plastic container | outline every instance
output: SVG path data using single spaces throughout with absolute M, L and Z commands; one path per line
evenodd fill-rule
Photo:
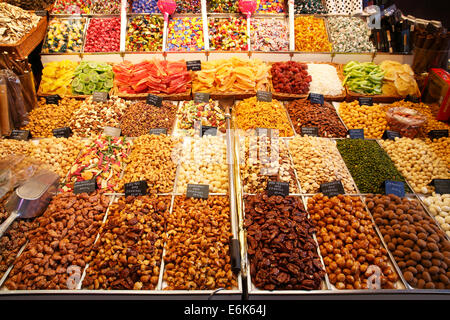
M 386 112 L 386 116 L 388 124 L 391 130 L 396 131 L 400 133 L 402 137 L 412 138 L 416 137 L 420 130 L 424 125 L 426 121 L 426 117 L 414 110 L 408 108 L 400 107 L 393 107 Z

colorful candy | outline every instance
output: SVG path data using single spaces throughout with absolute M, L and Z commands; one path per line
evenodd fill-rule
M 239 12 L 238 4 L 238 0 L 210 0 L 212 1 L 207 1 L 209 6 L 208 11 L 208 12 L 221 13 L 234 13 Z
M 90 7 L 92 0 L 57 0 L 52 10 L 53 15 L 54 14 L 89 14 L 90 12 Z
M 229 18 L 214 18 L 209 21 L 209 45 L 211 50 L 248 50 L 248 45 L 247 40 L 248 40 L 246 19 L 242 17 L 237 18 L 235 17 L 231 17 Z
M 200 13 L 201 11 L 201 1 L 199 0 L 177 0 L 176 2 L 177 6 L 176 11 L 178 13 Z
M 204 50 L 204 46 L 203 27 L 202 19 L 197 17 L 189 17 L 185 18 L 175 18 L 170 21 L 168 28 L 169 30 L 167 43 L 167 47 L 169 51 L 197 51 Z
M 322 0 L 295 0 L 294 5 L 295 14 L 323 14 L 327 13 L 327 12 L 322 3 Z
M 85 42 L 84 52 L 118 52 L 120 49 L 120 17 L 115 17 L 113 18 L 94 18 L 90 20 Z
M 328 27 L 330 34 L 330 38 L 333 44 L 333 50 L 336 52 L 375 52 L 375 47 L 369 38 L 370 32 L 366 21 L 358 17 L 344 17 L 338 16 L 336 17 L 330 17 L 327 19 Z
M 257 51 L 285 51 L 289 50 L 289 46 L 288 27 L 285 21 L 281 19 L 252 19 L 252 25 L 254 29 L 251 35 L 251 46 L 252 50 Z
M 126 51 L 162 51 L 163 31 L 163 24 L 164 22 L 162 18 L 158 16 L 140 16 L 132 18 L 129 22 L 126 40 Z
M 159 9 L 157 6 L 157 0 L 134 0 L 132 6 L 132 12 L 135 13 L 160 13 Z
M 84 18 L 80 19 L 64 19 L 54 18 L 49 22 L 47 38 L 43 46 L 43 53 L 59 53 L 80 52 L 82 48 L 84 27 L 86 21 Z
M 121 10 L 121 0 L 107 0 L 109 1 L 101 0 L 93 0 L 93 2 L 91 6 L 91 13 L 96 14 L 120 14 Z
M 282 0 L 257 0 L 257 5 L 255 13 L 283 13 L 284 11 L 284 1 Z
M 297 51 L 314 52 L 331 52 L 331 44 L 328 39 L 328 35 L 326 29 L 324 19 L 311 16 L 303 16 L 295 18 L 295 47 Z

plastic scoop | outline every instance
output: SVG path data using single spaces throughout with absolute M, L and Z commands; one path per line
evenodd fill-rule
M 46 170 L 42 170 L 15 190 L 6 203 L 6 209 L 11 215 L 4 221 L 0 227 L 0 238 L 11 224 L 18 218 L 32 218 L 40 215 L 44 212 L 52 198 L 56 194 L 60 177 L 54 172 Z

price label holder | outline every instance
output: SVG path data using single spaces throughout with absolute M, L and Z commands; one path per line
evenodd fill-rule
M 410 95 L 408 94 L 405 99 L 405 101 L 415 103 L 419 103 L 420 101 L 420 100 L 417 96 L 413 95 Z
M 9 137 L 9 139 L 19 140 L 23 140 L 25 141 L 30 139 L 31 138 L 31 134 L 29 130 L 19 130 L 13 129 Z
M 271 92 L 263 91 L 257 91 L 256 96 L 258 101 L 265 102 L 271 102 L 272 100 L 272 94 Z
M 209 185 L 197 184 L 188 184 L 187 187 L 186 197 L 191 198 L 196 198 L 207 199 L 209 195 Z
M 124 185 L 125 191 L 125 196 L 137 196 L 146 195 L 148 186 L 146 181 L 144 180 L 140 180 L 142 181 L 138 181 L 127 183 Z
M 289 183 L 285 182 L 269 181 L 268 180 L 267 189 L 267 193 L 269 197 L 274 195 L 278 196 L 282 196 L 285 197 L 289 195 Z
M 217 129 L 219 128 L 212 126 L 203 126 L 202 124 L 201 129 L 201 137 L 206 136 L 204 135 L 217 136 Z
M 324 183 L 320 185 L 320 191 L 325 195 L 329 197 L 332 197 L 341 194 L 345 194 L 345 191 L 341 181 L 340 180 L 336 180 L 328 183 Z
M 59 95 L 55 94 L 57 95 L 53 95 L 45 96 L 46 104 L 53 104 L 58 105 L 60 100 L 62 99 Z
M 166 134 L 167 136 L 167 129 L 165 128 L 153 128 L 149 130 L 149 131 L 150 136 L 152 134 L 157 135 Z
M 318 127 L 303 127 L 302 126 L 301 131 L 302 136 L 308 135 L 311 136 L 318 137 L 319 135 Z
M 323 105 L 324 103 L 324 96 L 321 94 L 314 93 L 310 93 L 308 97 L 311 103 L 315 104 L 319 104 Z
M 48 16 L 48 11 L 46 10 L 37 10 L 34 12 L 37 16 L 46 17 Z
M 373 101 L 372 97 L 359 97 L 358 100 L 359 103 L 362 107 L 362 105 L 373 106 Z
M 433 179 L 430 184 L 431 185 L 435 187 L 435 192 L 439 194 L 450 194 L 450 179 Z
M 93 93 L 92 97 L 94 102 L 105 102 L 107 101 L 109 96 L 107 92 L 93 92 Z
M 393 194 L 399 197 L 403 198 L 405 195 L 405 189 L 404 184 L 403 182 L 388 180 L 387 179 L 384 183 L 385 189 L 385 193 L 386 195 L 391 194 Z
M 112 127 L 106 126 L 108 127 L 104 127 L 104 129 L 103 134 L 107 136 L 118 137 L 120 137 L 121 133 L 121 129 L 120 128 Z
M 193 60 L 191 61 L 186 61 L 186 64 L 187 70 L 196 71 L 200 71 L 201 69 L 201 61 L 199 60 Z
M 52 130 L 53 134 L 54 137 L 59 138 L 61 137 L 68 138 L 71 136 L 72 132 L 72 130 L 68 127 L 64 127 L 60 128 L 57 128 Z
M 160 97 L 156 95 L 148 94 L 146 99 L 146 103 L 150 105 L 153 105 L 157 107 L 161 107 L 162 105 L 162 101 L 163 101 L 162 97 Z
M 364 129 L 349 129 L 348 132 L 350 136 L 351 139 L 364 139 Z
M 389 130 L 385 130 L 383 134 L 382 139 L 386 139 L 393 140 L 397 137 L 400 138 L 401 136 L 399 132 Z
M 197 92 L 195 93 L 194 94 L 194 103 L 208 103 L 210 99 L 210 95 L 209 93 Z
M 93 192 L 97 189 L 97 185 L 95 177 L 94 179 L 83 181 L 78 181 L 74 183 L 74 188 L 73 193 L 76 194 L 84 193 L 88 193 L 88 194 Z
M 449 130 L 445 129 L 446 130 L 433 130 L 429 131 L 427 135 L 431 140 L 438 139 L 444 137 L 449 137 Z

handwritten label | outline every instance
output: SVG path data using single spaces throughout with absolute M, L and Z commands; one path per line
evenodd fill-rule
M 146 195 L 148 186 L 146 181 L 144 180 L 140 180 L 142 181 L 138 181 L 127 183 L 124 185 L 125 191 L 125 196 L 137 196 Z
M 62 99 L 59 95 L 55 94 L 57 95 L 53 95 L 45 96 L 46 104 L 53 104 L 58 105 L 60 100 Z
M 450 194 L 450 179 L 433 179 L 430 184 L 431 185 L 435 187 L 435 192 L 439 194 Z
M 363 105 L 372 106 L 373 106 L 373 101 L 372 97 L 358 97 L 358 101 L 361 106 Z
M 202 124 L 201 131 L 201 137 L 206 136 L 204 135 L 216 136 L 217 134 L 217 127 L 209 126 L 203 126 Z
M 11 135 L 10 133 L 9 139 L 20 140 L 26 140 L 30 139 L 31 135 L 30 131 L 28 130 L 18 130 L 14 129 L 16 130 L 12 130 Z
M 267 102 L 271 102 L 272 100 L 272 94 L 271 92 L 263 91 L 257 91 L 256 96 L 258 101 Z
M 74 188 L 73 193 L 77 194 L 82 193 L 91 193 L 95 191 L 97 187 L 96 179 L 94 177 L 94 179 L 82 181 L 78 181 L 74 183 Z
M 186 64 L 187 70 L 196 71 L 200 71 L 201 69 L 201 61 L 199 60 L 193 60 L 191 61 L 186 61 Z
M 53 134 L 53 136 L 58 138 L 60 137 L 69 138 L 72 133 L 71 129 L 68 127 L 63 127 L 61 128 L 57 128 L 52 130 Z
M 318 137 L 319 135 L 318 127 L 302 127 L 301 129 L 301 133 L 302 135 L 306 135 Z
M 268 180 L 267 188 L 267 192 L 268 196 L 273 196 L 273 195 L 285 197 L 289 195 L 289 183 L 285 182 L 269 181 Z
M 382 139 L 383 139 L 387 140 L 385 139 L 393 140 L 397 137 L 401 137 L 400 133 L 396 132 L 397 131 L 385 130 L 383 134 Z
M 209 93 L 197 92 L 195 93 L 194 94 L 194 102 L 197 103 L 208 103 L 210 99 L 210 95 Z
M 404 184 L 403 182 L 387 180 L 385 182 L 385 194 L 392 194 L 396 195 L 401 198 L 405 196 L 405 191 Z
M 92 97 L 94 102 L 106 102 L 108 99 L 108 93 L 106 92 L 93 92 L 93 93 Z
M 324 96 L 321 94 L 314 93 L 310 93 L 308 99 L 309 99 L 311 103 L 315 104 L 319 104 L 323 105 L 324 103 Z
M 148 94 L 147 96 L 146 103 L 150 105 L 153 105 L 157 107 L 161 107 L 162 105 L 162 101 L 163 101 L 162 97 L 160 97 L 156 95 Z
M 364 139 L 364 129 L 349 129 L 348 132 L 350 136 L 351 139 Z
M 149 130 L 149 134 L 159 135 L 163 134 L 167 134 L 167 129 L 165 128 L 153 128 Z
M 446 130 L 433 130 L 429 131 L 427 135 L 428 135 L 430 139 L 438 139 L 444 137 L 448 137 L 449 135 L 449 130 L 445 129 Z
M 187 187 L 186 197 L 191 198 L 196 198 L 207 199 L 209 195 L 209 185 L 197 184 L 188 184 Z
M 107 136 L 118 137 L 120 137 L 121 133 L 121 129 L 120 128 L 112 127 L 106 126 L 108 127 L 104 127 L 104 129 L 103 134 Z
M 335 181 L 333 181 L 328 183 L 324 183 L 320 185 L 320 191 L 325 195 L 329 197 L 332 197 L 341 194 L 345 194 L 345 191 L 341 181 L 339 180 Z

